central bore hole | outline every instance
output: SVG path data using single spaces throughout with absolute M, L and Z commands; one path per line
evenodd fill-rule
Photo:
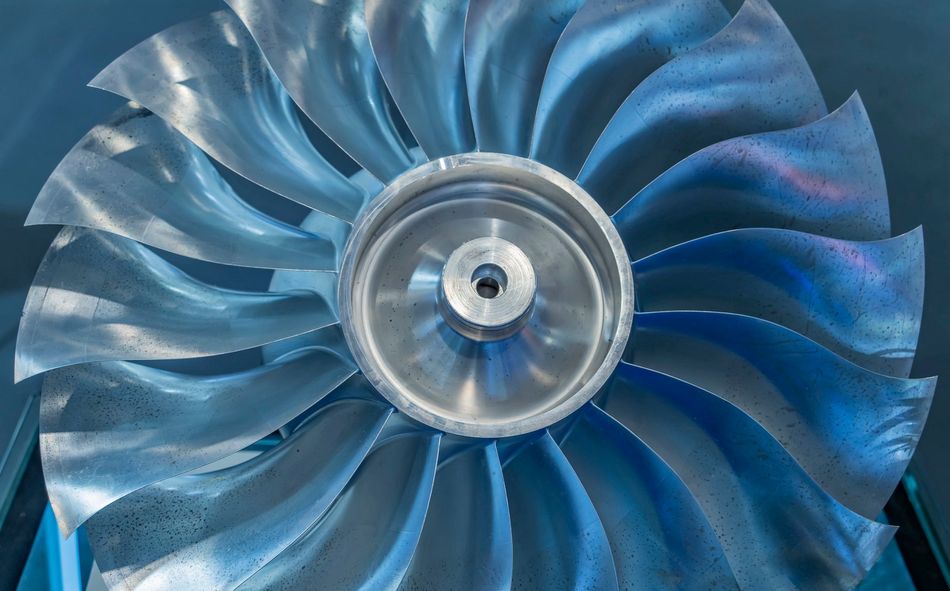
M 502 268 L 492 263 L 480 265 L 473 273 L 472 278 L 472 285 L 478 296 L 484 299 L 492 299 L 497 297 L 504 293 L 507 285 L 507 276 Z

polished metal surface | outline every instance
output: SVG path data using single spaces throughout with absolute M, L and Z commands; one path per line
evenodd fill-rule
M 829 115 L 813 123 L 791 129 L 730 139 L 700 150 L 677 163 L 648 185 L 612 216 L 632 259 L 636 260 L 688 240 L 736 228 L 774 227 L 851 240 L 878 240 L 891 236 L 887 189 L 879 151 L 866 110 L 859 96 L 855 93 L 846 103 Z
M 309 207 L 351 221 L 363 205 L 366 195 L 338 172 L 314 149 L 298 119 L 291 100 L 240 20 L 229 11 L 219 11 L 204 17 L 172 27 L 135 46 L 111 64 L 89 84 L 124 96 L 162 117 L 205 152 L 239 174 L 266 188 Z
M 378 403 L 362 401 L 341 401 L 328 406 L 278 446 L 241 464 L 206 474 L 180 476 L 146 487 L 111 504 L 88 521 L 100 571 L 110 587 L 165 590 L 234 588 L 283 551 L 309 529 L 334 502 L 371 447 L 391 410 Z
M 445 320 L 461 334 L 475 340 L 499 340 L 515 334 L 529 320 L 537 290 L 537 279 L 529 258 L 514 244 L 496 237 L 486 237 L 472 240 L 461 245 L 450 255 L 443 268 L 440 289 L 440 302 Z
M 45 379 L 40 418 L 40 447 L 50 503 L 66 536 L 93 514 L 130 492 L 220 460 L 245 448 L 273 432 L 309 408 L 356 372 L 355 366 L 330 351 L 315 348 L 279 362 L 236 373 L 211 376 L 184 375 L 125 362 L 111 362 L 79 365 L 50 372 Z
M 686 156 L 713 143 L 745 134 L 772 131 L 802 125 L 818 119 L 826 114 L 825 102 L 808 65 L 787 28 L 766 0 L 748 0 L 725 28 L 705 43 L 664 65 L 640 84 L 621 105 L 592 149 L 577 178 L 578 182 L 611 214 L 657 176 Z
M 464 33 L 464 62 L 468 96 L 478 149 L 485 152 L 497 152 L 527 157 L 530 147 L 531 131 L 548 61 L 560 35 L 578 8 L 583 4 L 583 0 L 549 0 L 542 2 L 531 0 L 470 0 Z
M 561 447 L 595 506 L 609 541 L 620 589 L 664 589 L 674 580 L 680 589 L 739 589 L 713 529 L 693 495 L 672 469 L 639 438 L 601 409 L 589 403 L 581 411 Z
M 202 357 L 247 349 L 315 330 L 337 321 L 326 297 L 317 292 L 299 290 L 282 293 L 253 293 L 225 290 L 197 281 L 137 243 L 109 233 L 68 226 L 60 232 L 43 261 L 28 294 L 18 334 L 15 374 L 18 381 L 48 370 L 79 363 L 120 360 L 175 359 Z M 324 275 L 324 293 L 331 287 L 334 275 Z
M 639 309 L 645 312 L 668 310 L 703 310 L 731 312 L 764 318 L 798 332 L 853 362 L 875 372 L 905 377 L 910 374 L 920 325 L 924 291 L 924 254 L 921 228 L 900 236 L 875 242 L 851 242 L 780 229 L 748 229 L 725 232 L 683 243 L 634 263 Z
M 16 379 L 45 372 L 41 446 L 50 496 L 64 532 L 85 523 L 107 584 L 113 589 L 509 589 L 851 588 L 864 576 L 894 532 L 874 520 L 906 467 L 921 434 L 933 395 L 934 379 L 908 379 L 920 324 L 924 273 L 921 230 L 890 238 L 887 192 L 874 135 L 857 94 L 830 116 L 801 51 L 766 0 L 748 0 L 731 22 L 715 0 L 556 0 L 409 0 L 227 0 L 231 8 L 160 32 L 117 59 L 92 83 L 134 100 L 82 139 L 51 177 L 28 222 L 66 224 L 41 265 L 23 311 L 17 353 Z M 247 206 L 202 152 L 265 188 L 312 208 L 309 214 L 290 204 L 297 228 Z M 362 168 L 344 177 L 312 147 L 328 140 L 298 115 L 291 99 Z M 221 285 L 267 284 L 261 269 L 274 269 L 268 294 L 224 289 L 188 276 L 151 247 L 205 262 L 181 267 Z M 129 361 L 199 359 L 154 366 Z
M 512 589 L 594 589 L 608 591 L 619 589 L 608 540 L 599 516 L 586 491 L 567 459 L 549 434 L 545 432 L 505 461 L 504 470 L 511 520 L 513 551 Z
M 398 108 L 426 156 L 430 159 L 474 151 L 476 146 L 469 108 L 463 61 L 463 36 L 469 0 L 365 0 L 366 23 L 374 54 L 382 76 Z
M 842 506 L 810 478 L 774 438 L 746 414 L 715 395 L 665 375 L 623 363 L 606 401 L 605 410 L 635 433 L 670 465 L 696 498 L 715 531 L 740 588 L 790 591 L 803 589 L 852 588 L 867 573 L 897 529 L 865 519 Z
M 104 230 L 190 258 L 239 266 L 334 271 L 350 228 L 344 221 L 317 212 L 310 219 L 309 233 L 274 219 L 248 206 L 221 177 L 206 157 L 197 147 L 148 110 L 129 104 L 119 109 L 107 123 L 97 126 L 71 150 L 44 185 L 25 223 L 29 224 L 62 224 Z
M 824 489 L 847 506 L 872 520 L 880 513 L 913 454 L 930 406 L 936 380 L 892 378 L 864 370 L 789 329 L 751 317 L 717 312 L 652 312 L 638 315 L 633 340 L 638 344 L 631 358 L 635 364 L 674 376 L 717 395 L 741 408 L 765 427 Z
M 345 251 L 338 298 L 340 320 L 358 365 L 380 393 L 404 413 L 428 425 L 447 432 L 480 437 L 509 436 L 537 430 L 562 419 L 592 397 L 608 377 L 623 351 L 632 315 L 633 284 L 628 259 L 608 218 L 576 184 L 552 170 L 528 160 L 500 154 L 475 153 L 444 158 L 415 169 L 386 187 L 357 222 Z M 486 238 L 505 240 L 525 255 L 537 279 L 534 304 L 526 323 L 508 339 L 487 341 L 459 334 L 443 317 L 439 301 L 443 276 L 452 253 L 470 241 Z
M 241 591 L 256 589 L 269 591 L 325 588 L 337 590 L 376 589 L 393 589 L 397 587 L 408 567 L 422 531 L 435 475 L 439 449 L 439 435 L 428 433 L 402 434 L 383 441 L 366 459 L 326 516 L 300 538 L 278 558 L 269 563 L 240 587 Z
M 363 0 L 226 0 L 254 36 L 270 66 L 301 109 L 332 139 L 359 164 L 382 181 L 388 181 L 412 166 L 413 162 L 389 115 L 385 87 L 377 67 L 367 34 Z
M 672 2 L 668 0 L 587 0 L 580 7 L 559 38 L 548 63 L 538 102 L 531 139 L 530 157 L 558 170 L 567 176 L 576 176 L 595 143 L 616 111 L 627 97 L 643 80 L 668 61 L 687 52 L 714 35 L 729 22 L 729 14 L 718 0 L 691 0 L 684 2 Z
M 399 588 L 404 591 L 423 589 L 467 589 L 483 591 L 509 589 L 512 573 L 512 546 L 510 517 L 505 482 L 495 443 L 482 443 L 457 453 L 441 462 L 437 472 L 423 531 L 409 568 Z

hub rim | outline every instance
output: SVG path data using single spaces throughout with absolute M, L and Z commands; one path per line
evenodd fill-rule
M 633 310 L 633 278 L 625 249 L 609 217 L 580 186 L 553 170 L 531 160 L 503 154 L 468 153 L 428 162 L 401 175 L 383 190 L 359 216 L 345 248 L 338 287 L 340 319 L 345 338 L 361 371 L 377 390 L 401 412 L 430 427 L 466 437 L 507 437 L 535 431 L 560 421 L 593 397 L 619 362 L 631 329 Z M 411 239 L 395 240 L 403 234 L 441 230 L 415 220 L 449 215 L 438 210 L 455 205 L 471 213 L 472 208 L 483 207 L 487 216 L 477 220 L 484 233 L 462 226 L 456 234 L 475 233 L 449 249 L 443 236 L 437 249 L 417 240 L 416 244 L 437 252 L 426 271 L 422 268 L 425 255 L 413 254 Z M 532 351 L 537 388 L 518 399 L 495 401 L 498 371 L 475 366 L 483 360 L 508 368 L 504 375 L 523 386 L 533 384 L 510 363 L 530 339 L 543 342 Z M 418 361 L 430 350 L 441 347 L 450 340 L 465 360 L 475 359 L 475 365 L 439 370 L 439 360 Z M 396 313 L 397 307 L 417 296 L 421 285 L 432 290 L 433 313 L 428 312 L 429 295 Z M 420 326 L 443 322 L 451 334 L 438 327 L 441 340 L 421 332 Z M 396 342 L 387 331 L 396 319 L 409 338 Z M 544 258 L 541 244 L 563 255 L 556 266 Z M 553 337 L 560 328 L 571 342 L 567 347 Z M 416 376 L 405 372 L 398 360 L 415 365 Z M 379 279 L 391 269 L 408 288 L 391 278 Z M 576 270 L 575 276 L 566 278 L 559 267 Z M 451 397 L 457 394 L 468 407 L 456 406 Z M 449 393 L 437 390 L 439 384 L 449 384 Z M 516 232 L 504 225 L 520 224 Z M 566 363 L 566 375 L 556 375 Z M 588 321 L 569 317 L 589 315 Z M 423 313 L 413 309 L 420 301 Z M 380 315 L 391 314 L 386 324 Z M 555 327 L 544 324 L 554 318 Z

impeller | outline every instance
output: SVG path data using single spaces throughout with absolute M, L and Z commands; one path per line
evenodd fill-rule
M 792 36 L 765 0 L 748 0 L 733 19 L 715 0 L 227 0 L 228 9 L 165 30 L 128 51 L 91 82 L 131 101 L 74 146 L 46 183 L 26 223 L 64 225 L 37 272 L 23 313 L 16 354 L 17 380 L 44 372 L 40 444 L 50 500 L 64 535 L 85 524 L 103 577 L 112 589 L 817 589 L 853 587 L 865 576 L 895 532 L 875 521 L 914 453 L 933 396 L 934 379 L 909 379 L 922 310 L 924 266 L 921 229 L 891 239 L 885 181 L 873 131 L 857 94 L 831 114 Z M 268 293 L 230 291 L 187 276 L 152 248 L 220 265 L 274 270 Z M 312 211 L 299 227 L 276 220 L 244 203 L 207 158 Z M 220 375 L 191 375 L 136 362 L 205 357 L 260 348 L 261 366 Z M 362 168 L 352 176 L 341 174 L 313 147 L 297 107 Z M 278 443 L 241 463 L 217 464 L 277 432 Z M 415 142 L 407 146 L 393 119 L 402 120 Z

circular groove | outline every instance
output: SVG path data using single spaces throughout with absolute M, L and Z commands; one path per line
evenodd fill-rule
M 537 285 L 534 270 L 528 257 L 514 244 L 496 237 L 485 237 L 466 242 L 453 252 L 443 268 L 440 293 L 440 306 L 446 322 L 462 335 L 475 340 L 492 341 L 507 338 L 524 326 L 532 310 Z

